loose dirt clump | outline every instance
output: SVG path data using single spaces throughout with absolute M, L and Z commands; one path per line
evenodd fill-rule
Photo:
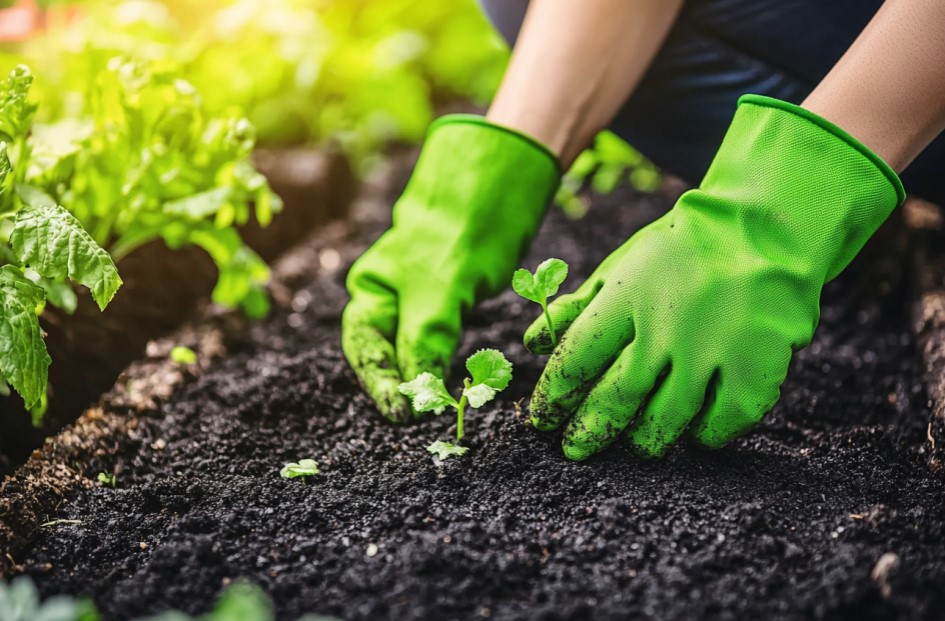
M 526 399 L 544 363 L 523 348 L 520 337 L 537 310 L 510 292 L 482 305 L 471 316 L 458 360 L 483 347 L 501 348 L 515 365 L 513 384 L 495 402 L 467 417 L 466 456 L 437 465 L 423 447 L 450 434 L 451 416 L 402 429 L 382 422 L 344 362 L 339 343 L 344 263 L 384 229 L 375 217 L 342 250 L 324 248 L 318 277 L 286 298 L 286 308 L 227 342 L 228 355 L 161 404 L 118 449 L 117 455 L 86 463 L 87 474 L 120 471 L 116 488 L 80 489 L 56 517 L 79 522 L 46 527 L 20 562 L 45 593 L 91 594 L 110 621 L 173 608 L 204 612 L 224 585 L 242 576 L 262 585 L 275 600 L 280 621 L 313 611 L 350 619 L 607 619 L 653 617 L 663 619 L 941 618 L 945 607 L 945 482 L 927 466 L 929 413 L 909 324 L 909 298 L 895 222 L 824 294 L 821 324 L 812 346 L 796 356 L 780 403 L 757 430 L 725 450 L 711 452 L 683 445 L 658 462 L 640 461 L 619 445 L 580 465 L 563 460 L 559 436 L 530 429 L 515 402 Z M 569 291 L 627 237 L 670 205 L 668 199 L 623 190 L 595 201 L 588 218 L 576 222 L 551 212 L 525 265 L 558 256 L 570 264 Z M 310 457 L 318 461 L 322 471 L 308 483 L 278 477 L 284 463 Z

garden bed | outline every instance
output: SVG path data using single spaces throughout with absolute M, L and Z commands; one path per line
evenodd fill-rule
M 192 246 L 173 251 L 160 241 L 152 241 L 128 256 L 117 265 L 125 284 L 106 311 L 102 314 L 86 290 L 79 291 L 79 305 L 72 315 L 50 306 L 41 318 L 48 349 L 53 360 L 49 370 L 50 404 L 41 428 L 34 427 L 17 394 L 0 400 L 0 475 L 8 473 L 48 436 L 72 421 L 114 383 L 120 372 L 143 354 L 146 343 L 182 325 L 208 297 L 217 279 L 217 268 L 205 252 Z M 248 245 L 266 260 L 272 260 L 304 238 L 314 227 L 345 217 L 354 193 L 355 181 L 344 157 L 327 151 L 260 151 L 255 159 L 258 167 L 284 201 L 284 209 L 265 230 L 252 221 L 240 230 Z
M 545 618 L 933 618 L 945 607 L 945 480 L 928 466 L 930 413 L 910 321 L 911 282 L 904 266 L 905 229 L 892 221 L 844 275 L 825 289 L 821 322 L 813 344 L 796 356 L 780 402 L 757 431 L 718 452 L 681 445 L 660 462 L 640 461 L 618 446 L 580 465 L 563 460 L 557 434 L 541 434 L 527 426 L 520 410 L 544 362 L 523 349 L 520 338 L 535 309 L 509 292 L 478 307 L 469 320 L 459 360 L 482 346 L 502 349 L 516 366 L 512 386 L 493 403 L 467 417 L 468 455 L 438 466 L 424 448 L 432 439 L 449 437 L 451 420 L 446 416 L 404 429 L 383 423 L 346 366 L 339 345 L 344 266 L 384 229 L 393 188 L 379 200 L 362 203 L 357 228 L 333 227 L 281 263 L 276 291 L 282 307 L 266 322 L 233 327 L 222 317 L 189 342 L 201 353 L 201 366 L 177 371 L 156 347 L 150 370 L 138 362 L 124 379 L 165 378 L 163 398 L 147 399 L 152 389 L 126 381 L 3 484 L 0 511 L 0 571 L 32 575 L 43 593 L 90 594 L 110 621 L 172 608 L 204 612 L 224 585 L 240 577 L 259 583 L 275 600 L 280 621 L 315 611 L 349 619 Z M 546 221 L 526 265 L 554 255 L 571 263 L 570 290 L 629 235 L 671 205 L 669 198 L 623 190 L 595 200 L 587 219 L 572 223 L 555 210 Z M 318 459 L 323 471 L 310 484 L 278 478 L 282 464 L 306 457 Z M 92 482 L 99 471 L 117 474 L 115 490 Z

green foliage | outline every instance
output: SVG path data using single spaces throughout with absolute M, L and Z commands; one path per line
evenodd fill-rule
M 183 346 L 176 346 L 171 349 L 170 358 L 175 363 L 183 365 L 191 365 L 197 363 L 197 354 L 190 348 Z
M 546 260 L 539 265 L 534 274 L 523 268 L 517 270 L 513 275 L 512 286 L 514 291 L 523 298 L 541 304 L 553 344 L 557 346 L 557 336 L 548 309 L 548 299 L 556 295 L 560 286 L 566 278 L 568 273 L 568 265 L 563 260 L 552 258 Z
M 122 283 L 114 263 L 108 253 L 95 242 L 75 217 L 63 208 L 54 204 L 35 206 L 24 204 L 16 214 L 14 227 L 9 240 L 15 254 L 21 262 L 43 276 L 58 282 L 65 279 L 84 285 L 91 291 L 93 298 L 102 310 L 108 305 Z
M 429 445 L 426 450 L 437 457 L 441 461 L 445 460 L 451 457 L 458 457 L 463 455 L 468 451 L 468 447 L 464 447 L 438 440 Z
M 110 474 L 103 472 L 97 474 L 97 479 L 99 483 L 109 486 L 113 488 L 116 486 L 116 477 L 114 474 Z
M 268 145 L 339 143 L 359 163 L 369 164 L 389 141 L 419 142 L 423 138 L 437 103 L 463 97 L 484 105 L 498 86 L 509 52 L 481 14 L 474 1 L 418 3 L 414 0 L 322 0 L 316 4 L 302 0 L 209 0 L 197 3 L 180 0 L 86 3 L 81 16 L 69 20 L 50 18 L 48 32 L 20 47 L 19 56 L 56 79 L 44 87 L 44 99 L 55 99 L 50 118 L 74 116 L 99 72 L 116 56 L 180 65 L 187 80 L 202 94 L 207 111 L 224 116 L 236 108 L 258 128 L 261 142 Z
M 512 365 L 499 350 L 491 349 L 484 349 L 478 351 L 467 359 L 466 367 L 472 377 L 464 379 L 464 388 L 459 400 L 454 399 L 446 389 L 442 379 L 428 372 L 421 373 L 413 381 L 401 383 L 398 388 L 400 393 L 410 398 L 414 408 L 418 413 L 431 411 L 439 416 L 448 406 L 454 408 L 457 413 L 457 443 L 464 437 L 464 415 L 466 406 L 477 408 L 492 400 L 496 394 L 507 387 L 512 377 Z
M 166 63 L 145 63 L 112 56 L 96 73 L 87 74 L 82 115 L 46 125 L 32 123 L 38 107 L 28 100 L 33 77 L 28 67 L 17 66 L 0 88 L 0 240 L 0 379 L 18 391 L 37 419 L 43 414 L 49 361 L 37 318 L 47 302 L 71 313 L 78 301 L 70 283 L 85 285 L 102 310 L 111 300 L 122 283 L 112 257 L 118 260 L 149 241 L 160 240 L 172 248 L 196 244 L 214 259 L 220 273 L 211 298 L 221 305 L 242 308 L 249 317 L 263 316 L 269 310 L 265 287 L 270 269 L 243 241 L 235 227 L 247 223 L 252 216 L 265 226 L 282 204 L 249 161 L 255 143 L 254 130 L 247 120 L 234 115 L 214 117 L 205 113 L 196 90 L 180 76 L 180 67 Z
M 280 476 L 287 479 L 300 478 L 305 479 L 316 475 L 320 472 L 318 462 L 312 459 L 302 459 L 297 462 L 290 462 L 283 467 L 280 472 Z
M 97 621 L 99 617 L 91 603 L 85 600 L 77 600 L 67 596 L 54 596 L 41 603 L 38 590 L 28 577 L 22 576 L 7 584 L 0 581 L 0 615 L 4 621 Z
M 48 366 L 50 362 L 38 318 L 48 302 L 74 309 L 75 297 L 68 282 L 86 285 L 101 308 L 107 305 L 121 284 L 117 269 L 106 251 L 99 246 L 73 216 L 44 193 L 27 188 L 21 193 L 19 183 L 29 172 L 31 150 L 28 137 L 36 107 L 28 102 L 31 74 L 27 67 L 18 66 L 0 86 L 0 133 L 5 141 L 0 143 L 0 311 L 0 382 L 13 387 L 21 396 L 27 408 L 33 410 L 34 422 L 38 422 L 44 412 Z
M 22 575 L 8 584 L 0 581 L 0 618 L 4 621 L 98 621 L 100 617 L 91 602 L 62 595 L 49 598 L 41 603 L 38 591 L 30 578 Z M 245 582 L 237 582 L 225 590 L 211 612 L 195 617 L 174 610 L 137 620 L 142 621 L 274 621 L 275 617 L 273 607 L 269 599 L 259 587 Z M 297 621 L 339 621 L 333 617 L 308 614 Z
M 583 216 L 587 209 L 587 205 L 578 194 L 583 189 L 588 187 L 598 194 L 606 194 L 612 192 L 622 182 L 627 181 L 637 190 L 650 192 L 658 189 L 661 179 L 659 172 L 644 156 L 612 132 L 604 131 L 597 135 L 593 146 L 581 153 L 564 176 L 555 201 L 566 213 L 576 218 Z

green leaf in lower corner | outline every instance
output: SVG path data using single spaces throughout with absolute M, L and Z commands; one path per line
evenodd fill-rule
M 39 323 L 37 313 L 44 303 L 44 290 L 27 279 L 17 267 L 5 265 L 0 268 L 0 377 L 10 385 L 21 395 L 27 408 L 33 407 L 45 395 L 48 369 L 50 362 Z
M 427 447 L 427 451 L 435 455 L 438 459 L 442 461 L 454 456 L 458 457 L 463 455 L 468 451 L 467 447 L 458 446 L 448 442 L 440 441 L 435 441 Z
M 18 211 L 10 241 L 19 259 L 42 276 L 49 278 L 67 277 L 89 288 L 100 309 L 104 309 L 122 283 L 114 263 L 108 253 L 97 244 L 74 216 L 60 206 L 45 204 L 40 206 L 25 205 Z

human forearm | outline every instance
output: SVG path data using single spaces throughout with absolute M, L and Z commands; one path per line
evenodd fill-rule
M 808 109 L 840 126 L 884 159 L 891 167 L 900 173 L 945 127 L 945 26 L 945 4 L 939 0 L 888 0 L 856 41 L 802 105 Z
M 566 168 L 596 134 L 608 124 L 643 76 L 669 30 L 683 0 L 587 0 L 581 3 L 570 0 L 532 0 L 506 75 L 488 114 L 490 121 L 522 131 L 549 146 L 559 157 Z

